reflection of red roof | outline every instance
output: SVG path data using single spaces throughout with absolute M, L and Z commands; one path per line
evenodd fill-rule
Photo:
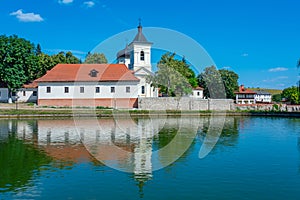
M 129 69 L 123 64 L 58 64 L 44 75 L 44 76 L 36 80 L 36 82 L 71 82 L 80 81 L 95 82 L 104 81 L 102 82 L 109 81 L 139 81 L 139 79 L 135 77 Z
M 38 87 L 37 82 L 34 81 L 34 82 L 28 84 L 24 84 L 23 87 L 24 88 L 37 88 Z
M 244 88 L 244 85 L 242 85 L 239 87 L 239 91 L 233 92 L 236 94 L 255 94 L 257 93 L 249 89 Z

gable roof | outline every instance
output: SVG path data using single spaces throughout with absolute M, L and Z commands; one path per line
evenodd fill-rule
M 147 73 L 146 74 L 154 75 L 152 74 L 154 73 L 150 71 L 144 67 L 140 67 L 139 69 L 134 72 L 134 74 L 139 75 L 146 75 L 144 74 Z M 145 72 L 146 73 L 144 73 L 142 73 L 140 72 Z
M 135 77 L 131 71 L 123 64 L 58 64 L 50 70 L 42 77 L 34 81 L 37 82 L 75 82 L 79 81 L 84 82 L 106 82 L 110 81 L 114 82 L 123 81 L 139 81 L 139 79 Z M 97 72 L 95 77 L 95 71 Z
M 236 94 L 256 94 L 256 92 L 249 89 L 247 89 L 243 86 L 245 85 L 241 85 L 240 87 L 239 85 L 239 91 L 233 92 Z

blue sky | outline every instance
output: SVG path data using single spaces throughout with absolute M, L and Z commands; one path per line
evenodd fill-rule
M 135 0 L 131 1 L 91 0 L 0 0 L 0 34 L 10 35 L 15 34 L 42 46 L 42 50 L 48 53 L 56 53 L 61 50 L 70 50 L 76 55 L 83 58 L 88 51 L 92 51 L 98 44 L 110 37 L 121 32 L 136 28 L 138 24 L 138 18 L 142 18 L 143 27 L 157 27 L 175 30 L 188 36 L 204 47 L 219 68 L 227 68 L 236 72 L 240 75 L 239 83 L 247 86 L 275 88 L 283 88 L 295 85 L 299 77 L 300 70 L 296 68 L 297 61 L 300 57 L 300 0 L 221 0 L 163 1 L 157 0 L 147 1 Z M 152 36 L 147 34 L 147 29 L 143 30 L 148 39 Z M 125 47 L 125 37 L 122 46 L 118 49 Z M 135 35 L 126 39 L 130 41 Z M 113 49 L 107 49 L 108 54 Z

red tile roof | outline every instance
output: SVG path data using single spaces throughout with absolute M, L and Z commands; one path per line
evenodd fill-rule
M 193 90 L 203 90 L 205 89 L 199 86 L 195 87 L 197 88 L 193 88 Z
M 38 87 L 37 82 L 34 81 L 34 82 L 28 84 L 24 84 L 23 87 L 24 88 L 37 88 Z
M 34 81 L 37 82 L 74 82 L 78 81 L 95 82 L 122 81 L 139 81 L 139 79 L 135 77 L 131 71 L 123 64 L 58 64 L 50 70 L 42 77 Z M 96 76 L 91 75 L 94 70 Z
M 236 94 L 255 94 L 257 93 L 249 89 L 244 88 L 244 85 L 240 85 L 242 86 L 239 86 L 239 91 L 233 92 Z

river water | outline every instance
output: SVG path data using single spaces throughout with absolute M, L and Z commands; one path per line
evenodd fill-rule
M 15 120 L 0 120 L 0 199 L 157 199 L 292 199 L 300 199 L 300 118 L 244 117 L 155 117 L 125 118 L 120 117 L 97 119 L 37 119 Z

